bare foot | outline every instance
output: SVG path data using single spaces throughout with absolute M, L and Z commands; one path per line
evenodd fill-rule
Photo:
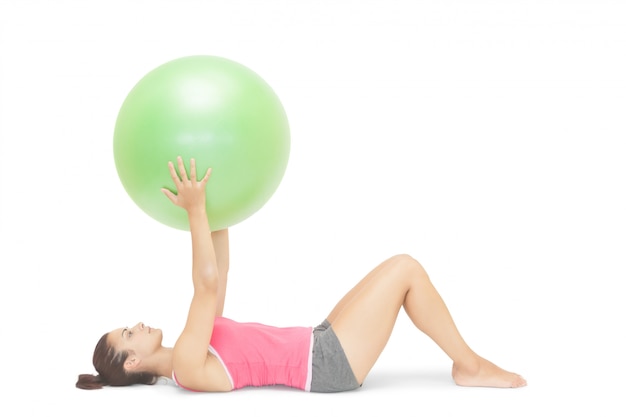
M 522 387 L 527 385 L 526 380 L 518 374 L 506 371 L 483 358 L 477 357 L 475 361 L 471 364 L 461 364 L 453 363 L 452 376 L 456 384 L 460 386 L 477 387 L 514 388 Z

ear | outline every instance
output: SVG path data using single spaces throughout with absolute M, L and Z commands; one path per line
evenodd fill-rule
M 138 356 L 131 352 L 124 362 L 124 367 L 125 371 L 130 372 L 136 370 L 139 365 L 141 362 L 140 358 Z

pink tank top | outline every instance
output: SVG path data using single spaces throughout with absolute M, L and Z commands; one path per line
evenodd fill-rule
M 313 336 L 312 327 L 277 327 L 254 323 L 241 323 L 222 317 L 216 317 L 209 349 L 222 363 L 228 375 L 234 389 L 251 386 L 283 385 L 309 391 L 311 380 L 311 355 Z M 181 386 L 176 379 L 173 374 L 174 381 Z

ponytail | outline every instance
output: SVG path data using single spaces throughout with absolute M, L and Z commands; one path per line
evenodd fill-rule
M 84 374 L 80 374 L 76 383 L 76 387 L 82 389 L 88 390 L 99 389 L 108 384 L 102 379 L 100 375 Z
M 84 374 L 80 374 L 76 383 L 77 388 L 90 390 L 95 389 L 100 389 L 106 385 L 115 386 L 126 386 L 136 384 L 154 385 L 157 381 L 159 377 L 155 374 L 144 372 L 138 373 L 126 371 L 123 365 L 129 354 L 127 351 L 116 351 L 113 347 L 108 344 L 108 333 L 105 333 L 99 340 L 94 351 L 93 358 L 93 364 L 99 375 Z

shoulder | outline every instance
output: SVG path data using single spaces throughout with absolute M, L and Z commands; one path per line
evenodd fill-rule
M 188 390 L 198 392 L 224 392 L 231 391 L 233 387 L 230 377 L 217 357 L 211 353 L 207 351 L 207 359 L 204 365 L 200 367 L 194 366 L 190 366 L 184 363 L 180 364 L 173 369 L 172 378 L 177 385 Z

